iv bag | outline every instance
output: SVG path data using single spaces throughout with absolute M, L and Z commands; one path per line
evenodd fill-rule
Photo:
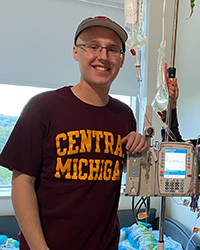
M 137 51 L 141 49 L 142 46 L 147 45 L 148 41 L 142 30 L 142 26 L 144 15 L 144 8 L 145 0 L 125 0 L 125 28 L 127 32 L 128 36 L 128 39 L 126 43 L 129 48 L 129 49 L 133 49 Z
M 125 28 L 127 32 L 128 36 L 127 42 L 126 43 L 130 50 L 131 49 L 135 49 L 137 51 L 141 50 L 142 46 L 144 46 L 148 44 L 148 43 L 147 39 L 142 30 L 139 23 L 135 23 L 133 24 L 127 25 Z
M 153 103 L 152 101 L 152 106 L 155 111 L 157 112 L 161 112 L 167 109 L 169 97 L 168 89 L 166 81 L 165 66 L 165 48 L 166 42 L 162 41 L 164 42 L 161 42 L 160 47 L 158 50 L 157 69 L 157 91 Z

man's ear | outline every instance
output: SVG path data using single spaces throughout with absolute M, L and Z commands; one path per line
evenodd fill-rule
M 76 61 L 78 61 L 78 55 L 77 48 L 74 44 L 73 49 L 73 56 Z
M 123 54 L 122 57 L 121 62 L 121 66 L 120 66 L 122 69 L 125 59 L 125 54 Z

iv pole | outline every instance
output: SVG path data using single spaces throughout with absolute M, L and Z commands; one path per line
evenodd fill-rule
M 177 28 L 178 20 L 178 16 L 179 0 L 175 0 L 174 15 L 174 25 L 173 30 L 172 43 L 171 66 L 172 67 L 168 68 L 168 77 L 171 78 L 175 78 L 176 73 L 175 62 L 176 44 Z M 166 197 L 161 197 L 161 209 L 160 214 L 159 229 L 159 233 L 158 250 L 164 250 L 164 224 L 165 220 L 166 204 Z M 172 100 L 170 97 L 167 109 L 167 120 L 166 122 L 169 128 L 171 127 L 171 118 L 172 104 Z M 168 141 L 169 139 L 168 135 L 165 132 L 165 141 Z

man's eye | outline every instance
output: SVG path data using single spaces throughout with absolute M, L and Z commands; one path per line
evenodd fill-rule
M 89 46 L 91 47 L 90 48 L 93 50 L 97 50 L 99 46 L 94 44 L 93 44 Z
M 118 51 L 118 49 L 114 47 L 109 47 L 109 49 L 108 50 L 112 53 L 117 53 Z

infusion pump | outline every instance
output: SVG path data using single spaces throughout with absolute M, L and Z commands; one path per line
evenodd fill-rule
M 198 162 L 199 146 L 194 147 L 193 144 L 186 142 L 161 142 L 156 146 L 150 147 L 148 148 L 140 154 L 129 154 L 127 160 L 127 165 L 126 188 L 125 194 L 131 196 L 190 196 L 199 193 L 198 180 L 199 171 Z

